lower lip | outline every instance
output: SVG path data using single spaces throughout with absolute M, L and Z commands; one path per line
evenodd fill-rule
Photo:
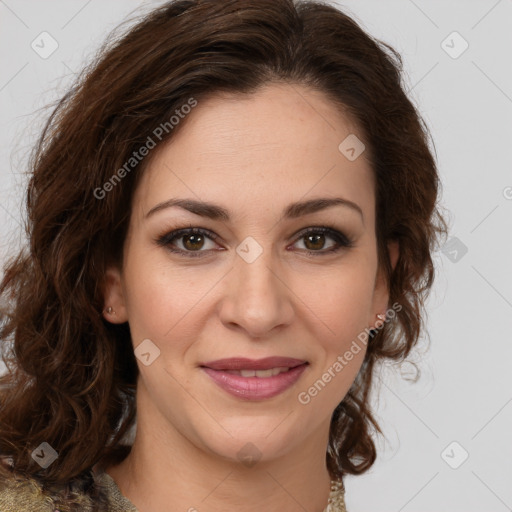
M 300 377 L 306 368 L 306 363 L 274 376 L 264 378 L 254 377 L 244 377 L 222 371 L 204 367 L 202 369 L 223 389 L 230 394 L 241 399 L 254 400 L 268 399 L 280 394 L 292 386 Z

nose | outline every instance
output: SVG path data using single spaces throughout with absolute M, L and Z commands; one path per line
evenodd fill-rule
M 293 293 L 281 267 L 277 265 L 273 265 L 270 257 L 264 257 L 265 252 L 254 261 L 249 263 L 240 257 L 236 256 L 233 270 L 227 276 L 225 293 L 222 299 L 219 313 L 221 321 L 229 328 L 243 330 L 247 336 L 253 338 L 262 338 L 291 324 L 294 316 Z

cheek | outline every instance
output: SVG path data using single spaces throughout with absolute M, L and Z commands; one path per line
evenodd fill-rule
M 314 402 L 320 416 L 324 415 L 343 399 L 353 383 L 363 363 L 367 348 L 367 341 L 368 315 L 371 310 L 373 294 L 373 283 L 371 267 L 354 265 L 350 267 L 350 271 L 333 273 L 333 277 L 337 276 L 336 281 L 327 281 L 321 284 L 322 291 L 317 291 L 312 301 L 308 305 L 322 321 L 314 336 L 321 346 L 317 368 L 306 389 L 298 396 L 300 403 L 306 404 L 313 400 L 317 395 L 323 397 Z
M 125 269 L 125 287 L 124 291 L 125 299 L 133 341 L 137 345 L 138 339 L 148 338 L 158 340 L 162 340 L 176 330 L 182 328 L 186 317 L 207 291 L 207 282 L 199 280 L 193 275 L 194 269 L 176 270 L 160 255 L 155 252 L 138 253 L 134 251 L 127 259 Z
M 349 261 L 344 261 L 338 269 L 330 269 L 323 277 L 318 276 L 314 281 L 303 281 L 303 293 L 300 294 L 306 306 L 321 319 L 330 335 L 327 339 L 332 339 L 335 344 L 357 334 L 366 327 L 373 300 L 374 282 L 374 270 L 370 261 L 361 255 Z
M 191 328 L 191 319 L 196 328 L 201 324 L 201 314 L 212 305 L 210 300 L 223 300 L 214 292 L 220 277 L 226 273 L 226 269 L 213 265 L 178 266 L 160 248 L 142 251 L 133 247 L 128 251 L 125 267 L 125 297 L 133 340 L 135 345 L 142 339 L 146 338 L 163 340 L 180 332 L 180 339 L 185 339 L 183 331 Z M 332 340 L 332 344 L 338 348 L 341 340 L 347 341 L 351 336 L 355 336 L 366 327 L 371 304 L 374 284 L 373 279 L 375 262 L 366 250 L 355 250 L 336 264 L 328 263 L 324 266 L 293 266 L 283 271 L 283 279 L 291 290 L 289 300 L 295 303 L 297 324 L 309 317 L 310 328 L 316 323 L 320 339 Z

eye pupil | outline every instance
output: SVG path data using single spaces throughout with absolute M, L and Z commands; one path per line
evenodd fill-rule
M 185 241 L 184 245 L 187 249 L 196 250 L 201 248 L 204 243 L 204 240 L 203 235 L 199 234 L 190 234 L 183 237 L 186 241 Z M 193 244 L 199 244 L 199 246 L 195 245 Z M 192 241 L 189 244 L 188 241 Z
M 207 240 L 213 241 L 219 238 L 216 234 L 201 228 L 192 228 L 192 225 L 189 229 L 177 229 L 162 236 L 155 240 L 158 244 L 166 248 L 173 253 L 177 253 L 181 256 L 199 257 L 200 256 L 210 255 L 215 249 L 205 250 L 205 244 Z M 312 227 L 307 231 L 303 231 L 301 235 L 296 239 L 296 243 L 300 241 L 305 245 L 308 256 L 325 255 L 335 253 L 343 248 L 348 249 L 354 246 L 352 242 L 342 233 L 331 227 Z M 325 247 L 327 237 L 336 243 L 329 248 Z M 299 253 L 305 250 L 299 249 Z
M 312 235 L 312 234 L 306 236 L 306 247 L 308 247 L 308 249 L 321 249 L 323 246 L 325 242 L 325 235 L 321 234 Z M 311 238 L 313 241 L 313 247 L 307 246 Z

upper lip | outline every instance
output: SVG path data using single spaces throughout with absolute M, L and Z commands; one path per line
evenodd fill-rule
M 266 370 L 279 367 L 284 367 L 293 368 L 301 365 L 308 362 L 307 361 L 286 357 L 269 357 L 256 360 L 245 358 L 228 358 L 202 363 L 201 362 L 200 366 L 216 370 Z

